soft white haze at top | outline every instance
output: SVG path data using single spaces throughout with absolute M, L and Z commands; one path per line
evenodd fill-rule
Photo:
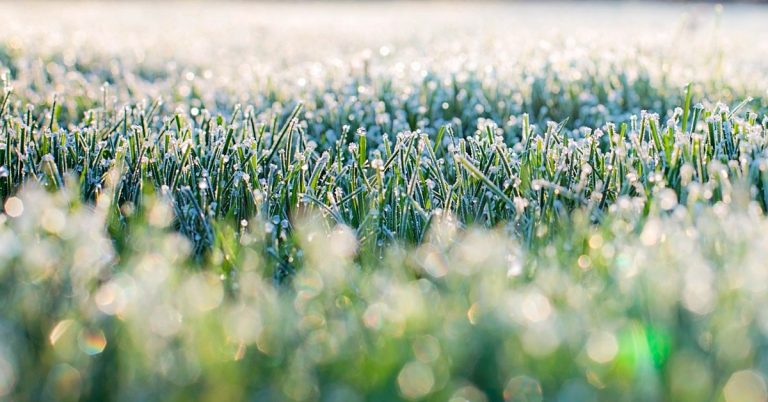
M 177 76 L 176 69 L 193 66 L 206 72 L 204 78 L 219 88 L 240 92 L 264 80 L 301 85 L 329 75 L 342 76 L 355 69 L 370 68 L 371 75 L 414 79 L 425 72 L 448 73 L 492 69 L 497 77 L 519 77 L 521 65 L 530 68 L 546 63 L 564 66 L 594 57 L 605 60 L 634 60 L 631 64 L 662 72 L 676 85 L 713 78 L 737 87 L 744 78 L 750 77 L 749 87 L 760 88 L 768 62 L 763 56 L 768 50 L 767 8 L 754 5 L 728 5 L 723 8 L 711 4 L 671 5 L 660 3 L 477 3 L 296 3 L 286 4 L 264 3 L 137 3 L 6 3 L 0 19 L 0 37 L 11 49 L 27 54 L 49 54 L 60 50 L 65 60 L 86 61 L 111 54 L 125 66 L 139 64 L 164 69 Z M 149 96 L 162 96 L 163 86 L 147 88 Z M 718 57 L 724 49 L 740 57 Z

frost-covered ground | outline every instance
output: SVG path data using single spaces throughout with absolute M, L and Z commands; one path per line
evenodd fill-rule
M 671 5 L 635 3 L 369 3 L 298 4 L 202 3 L 57 3 L 4 3 L 0 15 L 0 65 L 4 82 L 0 112 L 0 400 L 39 400 L 500 401 L 766 401 L 768 317 L 760 308 L 768 301 L 765 236 L 768 204 L 768 8 L 756 6 Z

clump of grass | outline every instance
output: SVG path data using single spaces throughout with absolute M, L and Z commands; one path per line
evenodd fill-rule
M 282 245 L 283 231 L 291 231 L 293 217 L 308 211 L 320 211 L 334 223 L 353 227 L 373 250 L 394 241 L 421 243 L 435 216 L 454 215 L 462 225 L 493 227 L 505 222 L 519 240 L 528 245 L 543 244 L 568 221 L 571 211 L 585 209 L 591 221 L 600 222 L 608 209 L 619 200 L 632 199 L 647 212 L 657 201 L 655 194 L 670 190 L 682 205 L 727 201 L 735 180 L 753 189 L 754 200 L 766 208 L 762 163 L 767 124 L 754 111 L 742 111 L 750 102 L 742 102 L 732 110 L 721 103 L 709 108 L 693 102 L 691 85 L 685 91 L 683 107 L 674 109 L 665 121 L 656 113 L 632 114 L 628 121 L 594 128 L 568 129 L 568 120 L 548 123 L 542 131 L 532 125 L 528 114 L 513 119 L 520 122 L 505 130 L 492 120 L 480 119 L 474 132 L 458 136 L 456 127 L 448 123 L 430 135 L 431 130 L 403 131 L 391 138 L 388 134 L 375 136 L 366 128 L 342 127 L 336 140 L 308 135 L 301 103 L 269 122 L 257 120 L 253 107 L 236 107 L 228 116 L 177 112 L 161 117 L 161 101 L 115 110 L 92 110 L 79 125 L 63 129 L 55 119 L 58 107 L 55 101 L 47 113 L 35 113 L 37 108 L 12 101 L 13 93 L 7 90 L 2 101 L 3 139 L 1 199 L 8 199 L 25 182 L 33 180 L 52 190 L 61 187 L 68 174 L 77 178 L 82 199 L 95 200 L 101 193 L 109 171 L 118 174 L 110 231 L 119 241 L 133 211 L 142 207 L 142 194 L 161 193 L 173 199 L 177 229 L 193 241 L 197 255 L 204 255 L 214 244 L 217 223 L 236 225 L 256 217 L 276 226 L 274 257 L 283 263 L 292 247 Z

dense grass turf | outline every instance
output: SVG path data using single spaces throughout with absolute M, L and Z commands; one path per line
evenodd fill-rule
M 317 50 L 273 45 L 306 33 L 288 16 L 284 25 L 268 25 L 264 41 L 223 42 L 220 33 L 189 33 L 203 46 L 185 55 L 128 43 L 124 37 L 78 36 L 74 27 L 59 27 L 75 44 L 41 32 L 6 29 L 0 51 L 5 86 L 0 102 L 0 397 L 15 400 L 436 400 L 467 401 L 766 400 L 768 316 L 759 307 L 767 300 L 764 233 L 768 228 L 768 125 L 765 62 L 715 25 L 686 23 L 674 34 L 649 40 L 555 35 L 532 46 L 492 18 L 486 36 L 471 33 L 478 21 L 427 29 L 447 34 L 444 39 L 350 39 L 340 34 Z M 368 10 L 358 24 L 381 24 Z M 448 13 L 447 21 L 464 23 L 464 15 Z

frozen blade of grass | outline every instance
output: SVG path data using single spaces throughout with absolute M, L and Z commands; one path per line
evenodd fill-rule
M 358 144 L 358 164 L 360 168 L 361 172 L 362 172 L 366 164 L 367 158 L 367 143 L 366 134 L 364 129 L 359 129 L 357 133 L 358 139 L 359 137 Z
M 559 122 L 555 128 L 552 134 L 553 134 L 553 138 L 560 144 L 562 144 L 562 140 L 560 137 L 560 135 L 570 119 L 570 117 L 566 117 L 566 118 Z
M 446 126 L 444 125 L 438 129 L 434 145 L 433 150 L 432 149 L 433 154 L 437 154 L 437 153 L 441 148 L 443 138 L 446 131 Z
M 316 191 L 320 177 L 326 169 L 330 157 L 328 153 L 324 153 L 318 160 L 315 165 L 315 167 L 312 172 L 309 179 L 309 187 L 314 191 Z
M 396 159 L 400 152 L 401 147 L 400 149 L 398 146 L 392 154 L 384 164 L 383 170 L 389 170 L 392 164 Z
M 512 207 L 514 208 L 514 202 L 494 183 L 489 179 L 476 167 L 464 157 L 460 155 L 454 156 L 459 162 L 471 175 L 480 180 L 492 191 L 506 202 Z
M 682 131 L 687 132 L 689 112 L 691 107 L 692 95 L 692 83 L 687 83 L 685 93 L 685 98 L 683 107 L 682 122 Z M 693 129 L 693 125 L 691 125 L 691 130 Z
M 731 120 L 736 113 L 738 112 L 747 105 L 753 101 L 753 97 L 748 97 L 742 101 L 730 111 L 730 112 L 727 116 L 727 120 Z
M 269 153 L 264 157 L 259 160 L 258 164 L 265 162 L 269 162 L 272 158 L 277 150 L 283 138 L 293 127 L 295 120 L 303 107 L 303 103 L 299 102 L 295 107 L 287 119 L 278 133 L 276 137 L 273 136 L 273 141 L 271 145 Z

